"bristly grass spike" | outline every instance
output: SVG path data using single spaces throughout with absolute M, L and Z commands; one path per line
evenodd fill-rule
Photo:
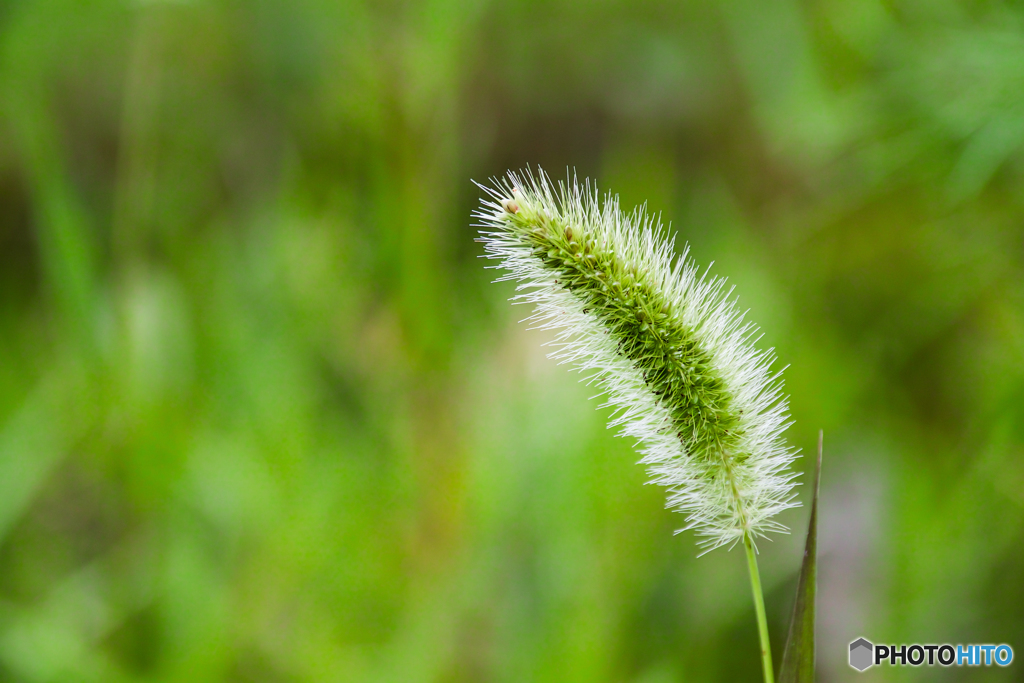
M 769 533 L 787 531 L 775 516 L 796 504 L 791 464 L 796 454 L 781 437 L 789 422 L 779 372 L 772 372 L 773 350 L 757 350 L 757 327 L 745 321 L 723 279 L 699 273 L 686 248 L 679 257 L 660 223 L 640 209 L 625 215 L 612 194 L 601 201 L 595 186 L 572 178 L 556 187 L 540 169 L 479 186 L 489 194 L 474 213 L 487 254 L 506 273 L 498 279 L 519 282 L 513 301 L 534 306 L 529 320 L 535 327 L 556 330 L 554 358 L 589 374 L 588 380 L 599 385 L 613 411 L 609 426 L 634 439 L 653 480 L 668 490 L 668 506 L 686 516 L 685 530 L 693 530 L 705 551 L 742 542 L 746 548 L 757 610 L 766 682 L 773 679 L 754 540 Z
M 520 283 L 514 301 L 535 306 L 530 321 L 537 327 L 557 330 L 556 358 L 590 374 L 616 411 L 609 425 L 636 439 L 654 481 L 668 488 L 668 505 L 687 516 L 685 530 L 694 529 L 705 549 L 734 544 L 747 534 L 754 538 L 786 530 L 774 517 L 795 504 L 790 464 L 796 454 L 783 443 L 780 433 L 788 426 L 779 373 L 770 372 L 773 350 L 759 351 L 753 345 L 758 328 L 744 321 L 722 279 L 699 273 L 685 250 L 679 258 L 660 224 L 639 210 L 626 216 L 612 195 L 601 201 L 590 181 L 553 185 L 545 175 L 528 173 L 483 187 L 490 196 L 475 213 L 487 253 L 506 273 L 501 279 Z

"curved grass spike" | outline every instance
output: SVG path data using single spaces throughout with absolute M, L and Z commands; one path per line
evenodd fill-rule
M 774 516 L 795 505 L 790 464 L 797 454 L 782 441 L 781 432 L 789 425 L 778 373 L 772 374 L 773 351 L 755 349 L 757 328 L 744 320 L 723 280 L 700 274 L 685 252 L 676 259 L 673 245 L 658 222 L 638 210 L 628 216 L 620 211 L 617 198 L 609 195 L 602 202 L 589 181 L 553 185 L 541 170 L 536 176 L 511 174 L 482 188 L 490 195 L 474 213 L 487 254 L 506 272 L 500 279 L 520 282 L 514 301 L 534 305 L 531 321 L 538 327 L 557 330 L 555 358 L 575 366 L 601 387 L 615 411 L 609 425 L 634 438 L 653 481 L 668 488 L 668 506 L 686 515 L 685 530 L 694 530 L 704 551 L 744 542 L 755 596 L 766 682 L 773 678 L 754 542 L 769 532 L 786 532 Z
M 490 196 L 475 213 L 488 256 L 499 259 L 503 278 L 520 281 L 516 301 L 534 305 L 533 324 L 558 330 L 556 357 L 590 374 L 617 410 L 610 424 L 640 442 L 640 451 L 654 481 L 669 488 L 668 505 L 684 514 L 705 550 L 786 529 L 773 518 L 781 511 L 794 506 L 793 473 L 787 469 L 796 454 L 780 439 L 788 419 L 779 379 L 769 368 L 775 357 L 771 350 L 759 351 L 751 344 L 757 328 L 743 320 L 722 280 L 700 275 L 685 253 L 678 258 L 659 223 L 639 211 L 627 216 L 620 211 L 616 197 L 608 196 L 602 203 L 590 182 L 561 184 L 556 188 L 541 171 L 537 176 L 509 174 L 506 181 L 483 187 Z

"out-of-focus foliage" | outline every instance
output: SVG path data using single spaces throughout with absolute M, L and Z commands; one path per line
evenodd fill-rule
M 742 556 L 722 550 L 700 559 L 656 487 L 646 487 L 630 443 L 610 437 L 586 387 L 542 356 L 543 335 L 518 326 L 509 286 L 491 286 L 468 217 L 481 192 L 468 182 L 532 164 L 575 171 L 663 214 L 701 262 L 729 278 L 785 364 L 795 423 L 789 438 L 810 453 L 818 427 L 826 431 L 819 540 L 819 681 L 852 680 L 845 646 L 859 635 L 877 642 L 1006 642 L 1024 648 L 1024 8 L 1019 3 L 934 1 L 531 2 L 344 0 L 146 2 L 12 0 L 0 6 L 0 676 L 2 681 L 634 681 L 642 683 L 756 680 L 757 638 Z M 801 535 L 761 547 L 775 647 L 785 635 L 801 552 Z M 878 669 L 877 680 L 1016 680 L 1020 664 L 1005 670 Z M 782 520 L 802 532 L 806 508 Z

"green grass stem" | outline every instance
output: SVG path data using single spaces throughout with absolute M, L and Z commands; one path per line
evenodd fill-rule
M 763 597 L 763 592 L 757 562 L 756 554 L 749 534 L 744 534 L 744 540 L 758 625 L 763 670 L 765 683 L 774 683 L 773 668 L 770 643 Z

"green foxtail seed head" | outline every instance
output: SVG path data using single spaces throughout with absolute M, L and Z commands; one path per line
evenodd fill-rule
M 744 321 L 722 279 L 701 276 L 685 251 L 678 259 L 660 224 L 639 210 L 628 216 L 619 210 L 617 197 L 607 196 L 602 204 L 590 182 L 553 185 L 541 170 L 538 176 L 509 174 L 506 180 L 481 187 L 490 195 L 474 213 L 487 254 L 507 273 L 499 279 L 520 282 L 514 301 L 535 306 L 530 320 L 536 327 L 557 330 L 555 358 L 573 365 L 601 387 L 615 411 L 609 426 L 634 439 L 654 481 L 668 488 L 668 506 L 686 515 L 685 530 L 693 529 L 707 550 L 737 542 L 747 532 L 752 538 L 787 529 L 773 518 L 781 511 L 796 506 L 791 462 L 797 454 L 783 443 L 781 432 L 789 425 L 778 373 L 772 374 L 773 351 L 753 348 L 757 327 Z

